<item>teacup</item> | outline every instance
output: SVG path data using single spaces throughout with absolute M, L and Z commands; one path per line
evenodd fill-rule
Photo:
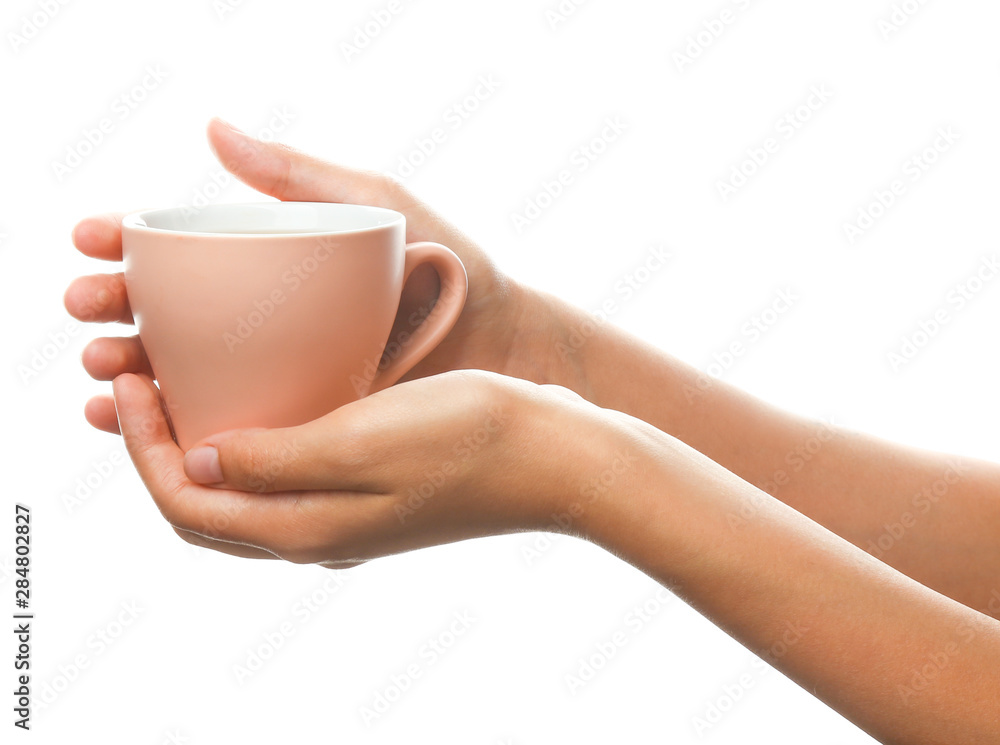
M 123 218 L 122 237 L 127 293 L 139 335 L 160 388 L 177 442 L 184 451 L 210 434 L 233 428 L 295 426 L 395 383 L 447 336 L 463 309 L 468 281 L 462 262 L 448 248 L 431 242 L 405 243 L 405 216 L 389 209 L 361 205 L 301 202 L 210 205 L 197 209 L 183 207 L 142 211 Z M 429 263 L 439 274 L 441 292 L 428 313 L 413 313 L 387 348 L 404 284 L 415 268 Z

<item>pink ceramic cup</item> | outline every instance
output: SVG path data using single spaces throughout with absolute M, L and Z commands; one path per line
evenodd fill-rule
M 163 395 L 178 444 L 184 451 L 209 434 L 233 428 L 293 426 L 317 418 L 340 406 L 393 384 L 434 348 L 448 334 L 461 313 L 467 293 L 467 277 L 460 259 L 446 247 L 435 243 L 405 243 L 405 216 L 392 210 L 360 205 L 299 202 L 212 205 L 197 210 L 183 207 L 139 212 L 123 218 L 122 235 L 127 292 L 138 332 Z M 418 312 L 405 319 L 403 332 L 387 347 L 404 283 L 415 267 L 428 263 L 438 272 L 442 290 L 430 313 Z

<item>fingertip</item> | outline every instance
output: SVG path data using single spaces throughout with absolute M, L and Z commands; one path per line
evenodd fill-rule
M 64 308 L 71 316 L 76 317 L 71 306 L 71 302 L 70 298 L 72 293 L 73 288 L 79 278 L 72 281 L 66 288 L 63 295 L 62 300 Z
M 76 224 L 71 232 L 71 239 L 75 247 L 82 253 L 90 257 L 105 260 L 118 261 L 122 260 L 121 249 L 121 222 L 123 215 L 119 214 L 107 214 L 87 217 Z
M 114 369 L 108 363 L 106 354 L 103 354 L 101 348 L 103 344 L 103 338 L 96 338 L 89 341 L 80 352 L 80 362 L 86 372 L 96 380 L 103 381 L 114 380 L 116 374 L 109 374 L 109 371 Z
M 71 242 L 77 249 L 90 256 L 90 247 L 93 243 L 93 217 L 88 217 L 76 223 L 71 232 Z
M 227 131 L 246 136 L 246 133 L 227 121 L 218 116 L 214 116 L 208 121 L 207 130 L 210 136 L 215 132 L 218 133 L 223 133 Z
M 121 402 L 129 395 L 128 391 L 133 384 L 132 378 L 138 377 L 132 373 L 120 373 L 111 380 L 114 399 L 116 406 L 120 406 Z
M 71 231 L 70 239 L 74 246 L 79 247 L 79 233 L 81 226 L 84 221 L 81 220 L 74 225 Z
M 119 419 L 121 419 L 121 412 L 123 408 L 130 409 L 138 403 L 141 403 L 143 398 L 155 398 L 155 386 L 149 378 L 141 373 L 123 372 L 112 378 L 112 384 L 114 400 L 119 411 Z
M 130 324 L 134 323 L 127 297 L 127 290 L 122 272 L 111 274 L 101 274 L 81 276 L 72 280 L 65 290 L 63 296 L 63 304 L 69 314 L 78 320 L 88 323 L 99 323 L 120 322 Z
M 170 445 L 176 447 L 167 417 L 159 395 L 159 390 L 151 378 L 143 373 L 121 373 L 112 380 L 114 399 L 120 430 L 130 451 L 145 451 L 161 445 Z
M 155 399 L 159 396 L 159 389 L 151 376 L 142 372 L 133 372 L 127 374 L 136 379 L 138 385 L 142 386 L 143 389 Z
M 107 363 L 106 355 L 101 352 L 104 341 L 103 337 L 90 339 L 80 352 L 80 362 L 86 372 L 93 378 L 100 381 L 113 381 L 116 376 L 115 374 L 108 374 L 110 367 Z M 115 373 L 121 373 L 119 368 Z
M 88 247 L 92 246 L 102 227 L 101 223 L 102 219 L 100 216 L 88 216 L 77 222 L 74 226 L 71 232 L 71 240 L 74 246 L 80 250 L 88 254 Z
M 109 395 L 101 395 L 94 397 L 87 401 L 84 407 L 84 416 L 87 422 L 96 429 L 112 434 L 121 435 L 114 399 Z
M 218 117 L 213 117 L 209 122 L 206 129 L 210 148 L 217 159 L 224 165 L 232 158 L 231 147 L 231 139 L 235 136 L 244 140 L 253 140 L 250 136 L 226 121 Z

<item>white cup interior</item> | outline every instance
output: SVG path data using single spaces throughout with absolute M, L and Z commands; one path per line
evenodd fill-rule
M 283 233 L 306 234 L 332 234 L 376 229 L 405 220 L 403 214 L 388 209 L 363 205 L 303 202 L 275 202 L 208 205 L 200 208 L 184 207 L 150 210 L 126 216 L 123 225 L 134 228 L 187 233 L 230 234 L 279 234 Z

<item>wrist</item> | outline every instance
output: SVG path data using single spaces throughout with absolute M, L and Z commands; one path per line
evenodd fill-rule
M 535 441 L 527 443 L 531 452 L 545 454 L 546 468 L 536 479 L 540 487 L 538 495 L 547 512 L 541 517 L 545 524 L 540 529 L 569 535 L 592 542 L 627 560 L 634 547 L 628 542 L 650 519 L 669 520 L 665 507 L 669 502 L 668 464 L 674 439 L 645 423 L 621 412 L 601 408 L 561 390 L 559 404 L 530 419 Z M 551 457 L 554 444 L 560 446 L 555 458 Z
M 616 411 L 601 409 L 606 416 L 605 436 L 610 444 L 599 457 L 592 458 L 594 464 L 586 478 L 584 497 L 586 509 L 579 521 L 580 537 L 592 542 L 666 584 L 675 585 L 684 566 L 703 549 L 690 529 L 704 518 L 703 510 L 711 508 L 699 489 L 699 480 L 705 477 L 705 459 L 691 458 L 694 452 L 682 442 L 643 421 Z
M 510 375 L 542 383 L 556 384 L 572 390 L 583 398 L 600 406 L 631 414 L 664 429 L 664 423 L 672 420 L 679 392 L 684 379 L 680 373 L 681 365 L 657 349 L 625 332 L 610 322 L 550 294 L 533 288 L 516 285 L 511 306 L 519 309 L 512 327 L 516 329 L 510 359 L 528 363 L 529 367 L 505 371 Z M 656 398 L 650 397 L 649 390 L 657 390 Z
M 515 310 L 512 326 L 515 330 L 508 374 L 540 384 L 558 385 L 569 389 L 588 400 L 593 400 L 582 356 L 578 353 L 582 344 L 581 327 L 584 333 L 594 330 L 587 323 L 596 324 L 587 313 L 546 292 L 512 281 L 510 285 L 511 301 L 509 305 Z

